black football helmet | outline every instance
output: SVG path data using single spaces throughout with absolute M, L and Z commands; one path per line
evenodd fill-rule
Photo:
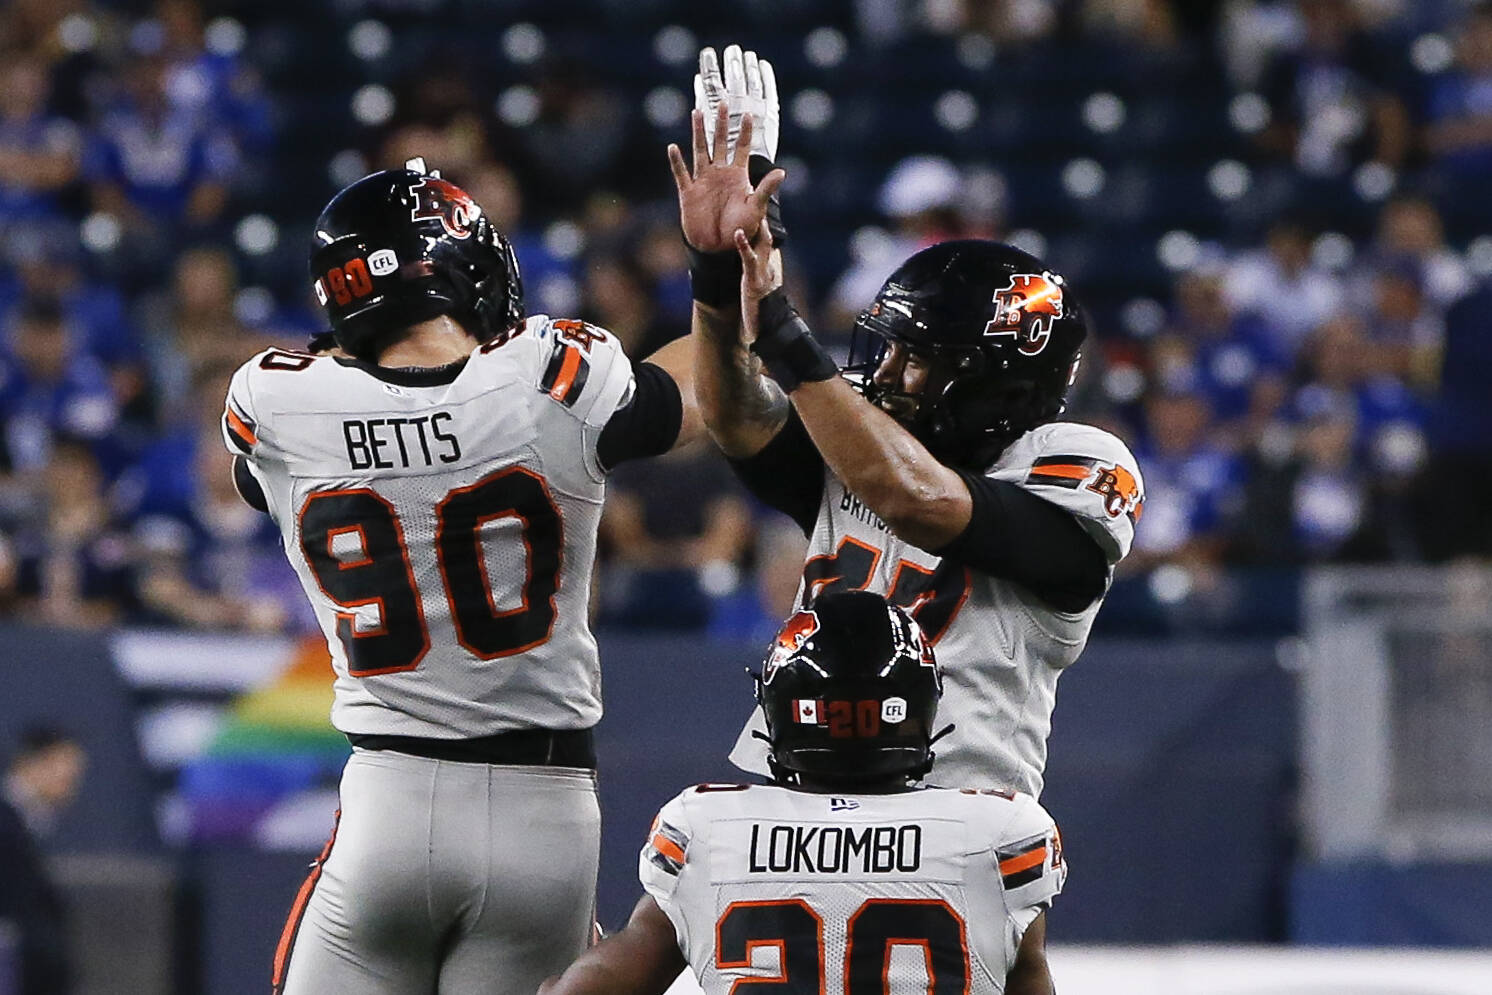
M 779 782 L 851 787 L 921 779 L 933 764 L 932 727 L 943 684 L 932 650 L 918 625 L 906 612 L 869 591 L 827 593 L 788 619 L 774 640 L 756 682 L 757 699 L 765 715 L 771 775 Z
M 1034 256 L 1008 245 L 986 240 L 958 240 L 937 244 L 913 254 L 891 275 L 868 308 L 857 319 L 845 376 L 871 401 L 899 418 L 939 460 L 967 469 L 984 470 L 1021 434 L 1060 415 L 1075 375 L 1087 329 L 1086 317 L 1065 281 Z M 908 396 L 897 387 L 875 384 L 874 375 L 892 342 L 931 362 L 929 381 L 920 396 Z
M 403 169 L 373 173 L 344 188 L 326 205 L 315 223 L 309 270 L 317 298 L 326 310 L 336 342 L 350 355 L 370 360 L 408 326 L 441 315 L 449 315 L 483 343 L 510 334 L 524 319 L 521 279 L 517 260 L 509 241 L 492 226 L 480 208 L 464 190 L 425 167 L 423 159 L 411 159 Z

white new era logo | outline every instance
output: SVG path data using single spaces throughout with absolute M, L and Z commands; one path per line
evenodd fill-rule
M 801 724 L 822 724 L 823 704 L 821 700 L 798 699 L 794 701 L 796 721 Z

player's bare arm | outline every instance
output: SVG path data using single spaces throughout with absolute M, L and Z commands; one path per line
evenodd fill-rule
M 695 76 L 696 109 L 692 119 L 693 172 L 685 166 L 681 152 L 671 145 L 669 156 L 679 194 L 681 223 L 687 244 L 705 265 L 693 277 L 714 284 L 708 289 L 696 285 L 693 325 L 697 345 L 693 383 L 705 425 L 722 451 L 736 459 L 757 454 L 785 425 L 789 408 L 785 395 L 764 375 L 760 361 L 740 341 L 740 311 L 734 275 L 733 231 L 738 227 L 759 238 L 768 203 L 782 180 L 781 170 L 771 170 L 753 191 L 748 164 L 751 154 L 768 161 L 776 154 L 776 86 L 771 64 L 733 45 L 726 49 L 723 74 L 712 48 L 701 50 L 699 74 Z M 711 277 L 711 273 L 730 273 L 730 279 Z
M 820 365 L 821 380 L 803 379 L 792 392 L 791 399 L 818 450 L 835 475 L 905 541 L 927 550 L 937 550 L 961 535 L 972 517 L 973 503 L 967 486 L 957 472 L 939 462 L 909 431 L 886 412 L 866 401 L 831 365 Z M 761 303 L 781 287 L 781 267 L 774 266 L 760 239 L 754 244 L 742 230 L 734 235 L 743 263 L 742 298 L 743 323 L 740 347 L 747 348 L 760 334 Z
M 688 965 L 678 947 L 673 925 L 653 898 L 646 895 L 638 902 L 625 928 L 586 951 L 560 977 L 547 980 L 539 989 L 539 995 L 662 995 Z
M 1055 995 L 1055 988 L 1047 962 L 1045 942 L 1046 928 L 1045 912 L 1042 911 L 1024 933 L 1015 961 L 1007 975 L 1005 995 Z

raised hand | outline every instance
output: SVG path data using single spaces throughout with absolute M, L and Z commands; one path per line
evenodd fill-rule
M 753 241 L 762 227 L 769 200 L 786 177 L 782 169 L 774 169 L 753 189 L 746 168 L 756 126 L 751 114 L 743 114 L 733 156 L 728 156 L 730 114 L 724 100 L 717 105 L 713 127 L 713 141 L 707 140 L 704 113 L 697 108 L 691 115 L 693 172 L 687 167 L 677 144 L 668 145 L 668 156 L 679 196 L 681 225 L 687 242 L 697 251 L 709 253 L 735 250 L 734 232 L 739 228 Z
M 714 50 L 709 47 L 702 49 L 699 56 L 699 71 L 694 78 L 695 106 L 706 114 L 706 120 L 712 120 L 719 104 L 726 103 L 730 116 L 728 149 L 734 147 L 743 116 L 750 113 L 755 124 L 751 153 L 775 162 L 780 131 L 780 112 L 775 73 L 770 62 L 733 44 L 724 49 L 724 72 Z M 712 154 L 716 146 L 712 140 L 710 147 Z
M 742 261 L 743 268 L 741 290 L 743 322 L 743 340 L 749 342 L 755 339 L 757 331 L 756 327 L 757 305 L 760 300 L 783 283 L 779 254 L 773 252 L 769 234 L 764 233 L 754 244 L 742 229 L 737 228 L 733 234 L 734 243 Z

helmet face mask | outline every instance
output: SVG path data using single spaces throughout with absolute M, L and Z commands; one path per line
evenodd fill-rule
M 1009 246 L 979 239 L 941 243 L 915 253 L 886 281 L 874 301 L 856 320 L 845 377 L 872 402 L 898 419 L 940 460 L 966 469 L 983 470 L 1017 437 L 1061 414 L 1086 334 L 1086 319 L 1064 281 L 1035 258 Z M 877 382 L 876 374 L 893 343 L 924 359 L 930 368 L 926 384 L 918 394 L 909 394 L 896 384 Z
M 878 595 L 859 591 L 826 594 L 809 609 L 795 613 L 780 631 L 756 680 L 757 697 L 767 721 L 770 770 L 778 782 L 813 787 L 856 788 L 897 787 L 924 776 L 932 764 L 932 729 L 942 681 L 930 648 L 919 627 L 903 610 L 890 605 Z
M 491 225 L 478 205 L 460 188 L 434 173 L 426 173 L 422 160 L 410 160 L 410 168 L 373 173 L 342 190 L 326 205 L 316 223 L 309 269 L 316 297 L 326 310 L 337 343 L 352 356 L 370 360 L 412 325 L 443 314 L 452 317 L 481 343 L 510 334 L 523 320 L 522 285 L 516 257 L 508 240 Z

